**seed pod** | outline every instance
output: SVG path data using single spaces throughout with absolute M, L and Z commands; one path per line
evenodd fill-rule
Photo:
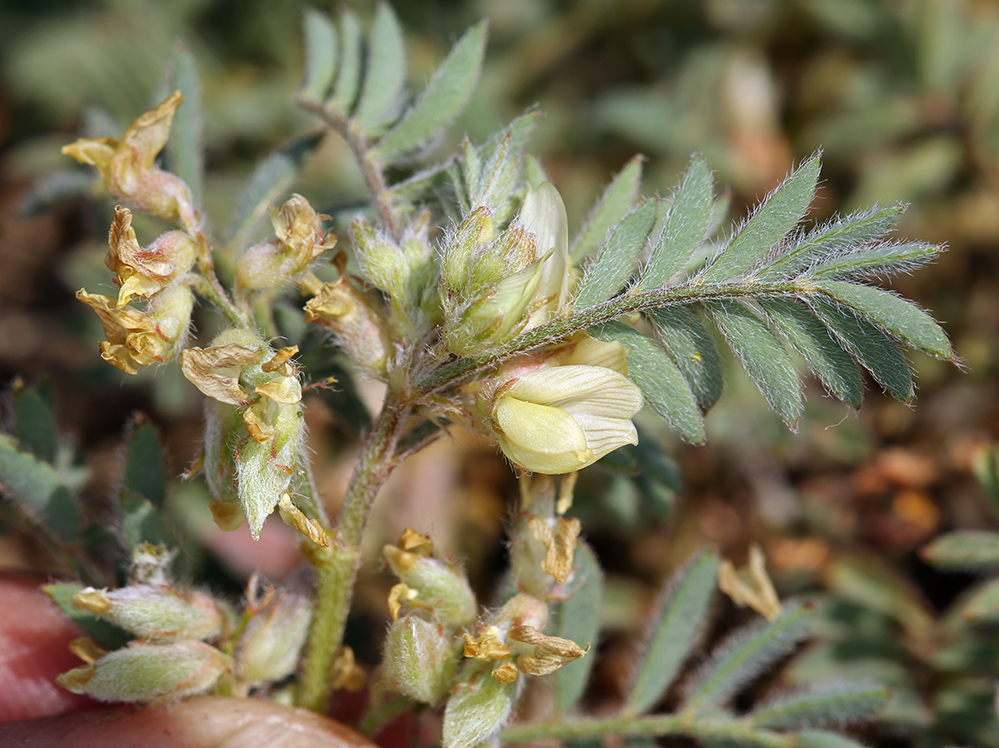
M 385 674 L 394 689 L 421 703 L 434 704 L 446 693 L 454 676 L 457 657 L 454 635 L 440 624 L 423 619 L 416 615 L 409 615 L 394 621 L 390 627 L 385 641 L 383 665 Z

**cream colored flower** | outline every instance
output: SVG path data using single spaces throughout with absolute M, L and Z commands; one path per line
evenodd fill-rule
M 531 316 L 524 329 L 530 329 L 546 322 L 552 316 L 564 310 L 568 296 L 569 284 L 568 234 L 566 209 L 559 193 L 551 183 L 545 182 L 526 196 L 518 221 L 526 230 L 534 234 L 537 251 L 539 280 L 532 297 L 529 311 Z
M 133 296 L 148 298 L 160 291 L 176 278 L 190 269 L 196 259 L 196 245 L 188 235 L 179 231 L 169 231 L 161 235 L 147 248 L 142 248 L 131 225 L 132 211 L 117 205 L 109 233 L 109 251 L 104 263 L 115 275 L 115 281 L 120 287 L 118 298 L 118 308 L 124 307 Z
M 503 453 L 515 464 L 527 471 L 550 474 L 568 473 L 590 465 L 611 451 L 626 444 L 637 444 L 637 433 L 631 419 L 644 404 L 640 389 L 626 377 L 625 348 L 618 343 L 606 343 L 584 336 L 539 364 L 511 365 L 495 389 L 485 388 L 484 402 L 487 424 L 493 429 Z
M 180 219 L 187 228 L 196 227 L 198 222 L 195 215 L 189 188 L 179 177 L 155 167 L 155 159 L 168 140 L 174 114 L 183 100 L 183 95 L 176 90 L 161 104 L 133 121 L 120 140 L 110 137 L 80 139 L 62 149 L 63 153 L 98 169 L 106 189 L 114 197 L 152 215 L 168 220 Z
M 126 373 L 134 375 L 143 366 L 168 360 L 174 356 L 180 346 L 188 328 L 193 307 L 193 294 L 186 285 L 175 285 L 160 292 L 151 299 L 145 311 L 119 307 L 115 299 L 99 295 L 92 295 L 81 289 L 75 296 L 96 311 L 108 340 L 100 343 L 101 357 Z

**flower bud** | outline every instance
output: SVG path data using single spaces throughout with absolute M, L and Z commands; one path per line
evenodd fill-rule
M 321 224 L 322 218 L 302 195 L 294 194 L 278 209 L 269 208 L 276 238 L 256 245 L 246 250 L 236 263 L 236 283 L 242 288 L 253 290 L 262 290 L 282 285 L 302 272 L 324 252 L 336 246 L 336 237 L 331 234 L 324 235 Z
M 76 593 L 72 598 L 73 607 L 92 612 L 141 638 L 153 641 L 167 641 L 179 639 L 212 640 L 222 632 L 223 615 L 212 598 L 200 592 L 182 594 L 167 586 L 133 585 L 110 591 L 88 587 Z
M 109 232 L 109 252 L 105 259 L 105 264 L 115 275 L 115 281 L 120 287 L 117 306 L 121 309 L 133 296 L 148 298 L 160 291 L 168 284 L 191 268 L 196 257 L 196 245 L 188 235 L 179 231 L 169 231 L 161 235 L 146 250 L 140 246 L 131 224 L 131 211 L 118 205 Z
M 387 324 L 384 318 L 374 307 L 371 301 L 360 291 L 342 279 L 336 282 L 324 285 L 318 294 L 305 305 L 305 322 L 318 322 L 329 327 L 334 331 L 337 341 L 344 349 L 351 360 L 360 370 L 378 380 L 385 381 L 392 344 L 387 333 Z
M 449 560 L 440 560 L 406 550 L 387 544 L 382 550 L 391 569 L 411 593 L 405 598 L 410 605 L 431 611 L 436 621 L 448 626 L 463 627 L 475 620 L 477 613 L 475 597 L 463 573 Z M 394 613 L 398 616 L 398 607 Z
M 489 244 L 494 238 L 495 227 L 489 208 L 480 207 L 475 210 L 459 224 L 447 243 L 444 253 L 441 278 L 445 288 L 461 294 L 469 289 L 470 277 L 475 270 L 475 264 L 471 260 L 480 248 Z M 503 258 L 494 256 L 489 258 L 479 256 L 479 260 L 494 270 L 497 279 L 505 268 Z M 484 269 L 480 272 L 492 273 Z
M 134 644 L 105 655 L 92 664 L 76 668 L 58 676 L 57 683 L 68 690 L 102 701 L 115 702 L 146 702 L 177 699 L 204 693 L 212 688 L 229 665 L 229 658 L 217 649 L 201 642 L 187 641 L 171 644 Z
M 180 219 L 187 228 L 195 228 L 199 222 L 194 209 L 189 188 L 179 177 L 155 167 L 155 159 L 168 140 L 174 114 L 183 100 L 183 95 L 176 90 L 163 103 L 134 120 L 120 140 L 110 137 L 84 138 L 62 148 L 62 152 L 83 163 L 92 165 L 98 169 L 105 187 L 112 196 L 142 211 L 166 220 Z
M 238 642 L 235 656 L 236 668 L 239 678 L 251 686 L 281 680 L 295 672 L 301 651 L 305 644 L 312 615 L 312 604 L 308 596 L 289 591 L 278 591 L 262 610 L 252 616 Z
M 115 300 L 101 295 L 92 295 L 81 289 L 75 296 L 96 311 L 108 340 L 100 343 L 101 357 L 126 373 L 135 375 L 141 367 L 156 362 L 163 362 L 173 357 L 182 345 L 189 326 L 194 299 L 191 290 L 184 284 L 176 284 L 163 289 L 150 299 L 144 311 L 119 307 Z
M 479 663 L 472 662 L 464 668 L 458 684 L 453 689 L 445 710 L 442 739 L 442 748 L 471 748 L 485 741 L 502 727 L 509 715 L 518 689 L 518 683 L 490 677 L 488 668 Z
M 415 615 L 409 615 L 394 621 L 391 625 L 385 640 L 383 666 L 385 674 L 393 689 L 421 703 L 436 704 L 447 691 L 454 676 L 457 659 L 454 636 L 439 623 L 426 620 Z

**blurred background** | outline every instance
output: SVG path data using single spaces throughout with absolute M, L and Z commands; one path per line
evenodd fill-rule
M 944 530 L 999 526 L 989 506 L 987 470 L 999 423 L 999 3 L 988 0 L 431 0 L 393 3 L 409 42 L 410 78 L 417 90 L 463 30 L 484 16 L 491 22 L 483 82 L 440 154 L 465 134 L 477 142 L 533 104 L 544 112 L 531 147 L 566 200 L 572 232 L 612 175 L 636 152 L 646 155 L 644 193 L 668 193 L 693 152 L 703 152 L 732 201 L 722 235 L 804 158 L 821 148 L 825 166 L 810 222 L 866 206 L 907 203 L 897 236 L 947 245 L 936 264 L 885 283 L 932 312 L 953 339 L 961 367 L 912 355 L 919 390 L 913 404 L 893 402 L 870 380 L 864 406 L 854 413 L 808 382 L 808 406 L 795 435 L 786 430 L 740 367 L 730 366 L 726 395 L 709 416 L 707 446 L 685 446 L 649 418 L 642 444 L 659 454 L 659 474 L 627 478 L 627 464 L 593 469 L 580 488 L 575 511 L 609 575 L 605 638 L 588 700 L 596 708 L 620 695 L 630 650 L 661 581 L 698 547 L 711 543 L 740 563 L 750 542 L 762 544 L 781 595 L 812 592 L 830 596 L 821 638 L 784 671 L 785 682 L 856 671 L 894 686 L 892 706 L 867 739 L 889 745 L 999 744 L 991 700 L 999 666 L 999 638 L 991 628 L 962 649 L 948 617 L 973 576 L 937 572 L 922 562 L 918 550 Z M 240 183 L 267 152 L 318 127 L 292 103 L 302 74 L 302 3 L 259 0 L 94 0 L 83 2 L 0 0 L 0 382 L 50 380 L 59 422 L 92 466 L 84 491 L 98 503 L 117 479 L 121 435 L 137 409 L 159 426 L 175 476 L 195 460 L 200 440 L 201 398 L 172 365 L 129 377 L 99 360 L 97 318 L 72 297 L 78 287 L 108 293 L 111 277 L 102 264 L 112 207 L 88 173 L 58 151 L 78 135 L 118 134 L 165 93 L 165 71 L 177 42 L 193 52 L 204 88 L 208 220 L 224 225 Z M 385 493 L 372 537 L 372 554 L 407 525 L 431 533 L 441 549 L 459 555 L 486 600 L 504 565 L 503 533 L 517 494 L 513 475 L 495 449 L 457 430 L 410 462 Z M 277 581 L 299 564 L 294 538 L 270 522 L 260 549 L 210 531 L 198 482 L 178 482 L 170 488 L 179 523 L 190 523 L 234 591 L 254 563 Z M 335 392 L 309 398 L 309 421 L 319 484 L 335 510 L 364 415 L 345 411 Z M 313 152 L 295 188 L 327 214 L 348 217 L 363 201 L 363 184 L 343 145 L 331 135 Z M 383 620 L 389 579 L 372 563 L 360 590 L 357 631 Z M 49 568 L 32 541 L 4 526 L 0 566 Z M 360 658 L 374 663 L 378 644 L 354 635 Z M 205 313 L 198 320 L 198 339 L 207 339 L 217 322 Z M 372 3 L 345 3 L 369 19 Z M 340 4 L 311 3 L 335 16 Z

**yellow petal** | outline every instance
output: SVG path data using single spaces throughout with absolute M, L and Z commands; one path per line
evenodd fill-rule
M 493 415 L 501 431 L 498 435 L 498 440 L 503 451 L 509 459 L 526 470 L 551 474 L 570 472 L 592 461 L 593 454 L 587 445 L 584 431 L 571 416 L 561 409 L 525 401 L 508 395 L 502 396 Z

